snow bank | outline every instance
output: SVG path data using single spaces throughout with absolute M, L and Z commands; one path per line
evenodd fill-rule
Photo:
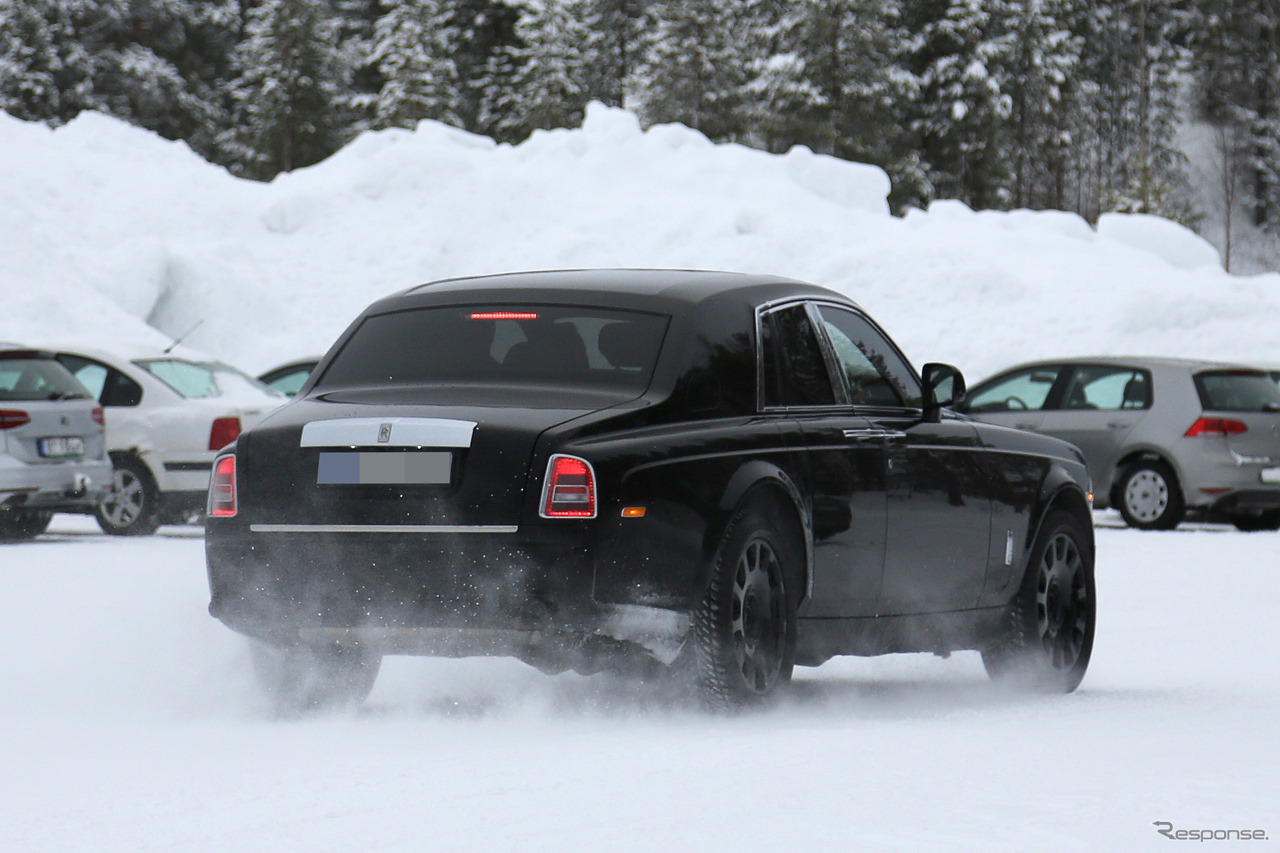
M 325 348 L 367 303 L 388 293 L 436 278 L 522 269 L 627 266 L 707 268 L 776 273 L 833 287 L 857 299 L 897 338 L 913 361 L 952 360 L 974 380 L 1014 361 L 1059 355 L 1141 353 L 1280 361 L 1280 339 L 1271 327 L 1280 305 L 1280 276 L 1239 279 L 1218 270 L 1212 248 L 1178 225 L 1149 217 L 1105 216 L 1097 232 L 1075 215 L 1052 212 L 977 213 L 950 201 L 896 220 L 887 211 L 888 180 L 881 170 L 795 149 L 782 156 L 712 142 L 682 125 L 661 125 L 643 131 L 630 113 L 593 104 L 581 129 L 540 132 L 519 146 L 504 146 L 433 122 L 365 135 L 321 164 L 260 184 L 235 179 L 177 144 L 99 115 L 88 114 L 55 131 L 0 115 L 0 218 L 0 338 L 164 341 L 204 321 L 187 342 L 252 371 Z

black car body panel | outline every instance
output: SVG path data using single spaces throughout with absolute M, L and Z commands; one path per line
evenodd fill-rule
M 804 559 L 791 583 L 797 594 L 796 662 L 818 663 L 833 655 L 984 648 L 1023 576 L 1040 521 L 1051 506 L 1068 510 L 1089 530 L 1088 479 L 1078 453 L 1063 442 L 973 422 L 946 412 L 936 423 L 923 418 L 919 375 L 856 305 L 833 291 L 784 279 L 721 273 L 611 270 L 521 274 L 446 281 L 412 289 L 371 305 L 321 361 L 296 399 L 241 436 L 235 447 L 235 515 L 208 517 L 206 543 L 213 614 L 237 631 L 281 643 L 356 639 L 384 653 L 513 654 L 552 668 L 580 665 L 585 644 L 638 646 L 666 661 L 678 651 L 707 587 L 729 521 L 745 502 L 757 502 L 803 547 Z M 554 377 L 505 384 L 498 374 L 476 383 L 395 379 L 382 383 L 342 381 L 344 349 L 368 345 L 357 338 L 365 321 L 397 312 L 461 308 L 475 316 L 534 315 L 538 306 L 628 312 L 664 318 L 661 342 L 643 386 Z M 447 471 L 431 482 L 318 482 L 326 454 L 355 454 L 372 469 L 395 454 L 448 454 Z M 556 455 L 585 460 L 592 469 L 595 501 L 592 517 L 546 518 L 548 467 Z M 849 329 L 877 364 L 893 363 L 891 383 L 861 382 L 833 344 L 837 327 Z M 778 338 L 810 323 L 823 347 L 803 366 Z M 410 445 L 389 438 L 412 428 L 420 435 L 468 434 L 446 446 Z M 316 423 L 330 423 L 359 441 L 307 445 Z M 481 359 L 497 352 L 497 331 Z

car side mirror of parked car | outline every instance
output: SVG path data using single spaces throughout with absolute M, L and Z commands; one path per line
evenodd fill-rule
M 962 373 L 954 366 L 941 363 L 928 363 L 923 368 L 922 373 L 924 400 L 924 419 L 928 422 L 938 422 L 941 417 L 941 408 L 957 408 L 964 402 L 966 394 L 966 385 Z

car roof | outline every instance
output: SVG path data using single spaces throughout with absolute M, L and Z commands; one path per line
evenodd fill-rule
M 1090 364 L 1150 367 L 1182 367 L 1190 370 L 1212 368 L 1224 368 L 1258 370 L 1263 369 L 1243 362 L 1220 361 L 1154 356 L 1074 356 L 1062 358 L 1039 360 L 1016 365 L 1003 369 L 991 376 L 997 376 L 1029 368 L 1062 364 Z
M 43 349 L 61 353 L 79 354 L 104 361 L 131 362 L 138 360 L 165 358 L 205 363 L 219 360 L 207 353 L 180 345 L 165 353 L 164 347 L 131 342 L 118 342 L 104 343 L 95 341 L 91 343 L 58 342 L 42 346 Z
M 850 300 L 835 291 L 785 277 L 720 271 L 665 269 L 577 269 L 533 271 L 448 279 L 420 285 L 386 298 L 370 306 L 369 313 L 401 307 L 451 303 L 455 297 L 471 299 L 480 294 L 495 301 L 510 301 L 534 299 L 556 303 L 572 303 L 586 297 L 606 296 L 621 307 L 670 313 L 682 313 L 708 300 L 730 298 L 736 293 L 746 300 L 759 303 L 791 296 L 807 296 L 827 298 L 851 304 Z

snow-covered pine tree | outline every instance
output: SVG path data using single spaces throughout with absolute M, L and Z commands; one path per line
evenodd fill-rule
M 1015 207 L 1067 209 L 1071 168 L 1072 123 L 1079 117 L 1080 101 L 1076 82 L 1083 40 L 1069 30 L 1073 10 L 1080 0 L 996 0 L 992 7 L 1003 20 L 998 28 L 1010 35 L 1006 81 L 1002 84 L 1010 99 L 1010 114 L 1007 128 L 1008 148 L 1012 155 L 1011 205 Z
M 751 45 L 739 42 L 740 27 L 750 20 L 746 0 L 658 0 L 652 4 L 644 57 L 635 74 L 636 109 L 645 124 L 678 122 L 700 131 L 713 140 L 737 140 L 744 137 L 747 129 L 744 90 L 751 77 Z
M 1187 63 L 1186 41 L 1190 24 L 1186 0 L 1119 0 L 1113 3 L 1084 5 L 1074 31 L 1082 37 L 1081 75 L 1093 83 L 1078 126 L 1078 160 L 1084 168 L 1080 183 L 1085 187 L 1080 210 L 1088 219 L 1110 210 L 1154 213 L 1179 218 L 1188 218 L 1180 190 L 1184 184 L 1183 157 L 1175 142 L 1180 113 L 1180 86 Z
M 338 58 L 334 22 L 328 0 L 264 0 L 249 12 L 244 38 L 236 53 L 240 74 L 232 89 L 237 119 L 237 131 L 226 143 L 239 171 L 260 179 L 269 179 L 278 173 L 310 165 L 333 153 L 347 137 L 339 121 L 343 107 L 345 70 Z
M 1216 126 L 1225 145 L 1219 146 L 1225 158 L 1237 163 L 1243 172 L 1240 176 L 1250 200 L 1254 224 L 1273 232 L 1280 232 L 1280 5 L 1273 0 L 1201 0 L 1197 10 L 1200 16 L 1195 53 L 1195 71 L 1200 115 Z
M 451 54 L 459 78 L 459 98 L 455 109 L 462 126 L 469 131 L 491 136 L 503 141 L 512 141 L 512 136 L 497 105 L 505 90 L 511 87 L 515 71 L 513 63 L 514 49 L 519 47 L 515 31 L 519 13 L 507 0 L 444 0 L 448 7 L 447 26 L 452 49 Z
M 650 0 L 583 0 L 583 19 L 587 29 L 586 40 L 580 47 L 584 60 L 584 84 L 589 100 L 599 100 L 608 105 L 618 107 L 623 106 L 627 96 L 627 84 L 641 57 L 643 42 L 643 23 Z
M 373 127 L 413 127 L 420 119 L 433 119 L 456 125 L 462 124 L 456 111 L 461 95 L 458 74 L 451 55 L 451 12 L 441 0 L 389 0 L 389 11 L 377 21 L 374 31 L 373 48 L 368 61 L 383 77 L 381 89 L 372 100 Z
M 18 118 L 61 124 L 75 117 L 81 110 L 93 108 L 94 57 L 89 45 L 81 38 L 80 25 L 88 10 L 83 0 L 0 0 L 0 109 Z
M 918 134 L 920 149 L 936 197 L 957 198 L 976 208 L 1006 208 L 1012 200 L 1007 130 L 1013 103 L 1005 89 L 1010 63 L 1012 35 L 999 27 L 1004 21 L 992 15 L 990 4 L 977 0 L 915 0 L 902 3 L 905 30 L 916 34 L 907 66 L 916 74 L 920 94 L 913 105 L 911 127 Z
M 525 0 L 519 8 L 520 16 L 516 29 L 516 46 L 509 49 L 512 72 L 512 86 L 499 94 L 494 103 L 495 111 L 489 122 L 503 129 L 506 134 L 519 137 L 533 130 L 579 126 L 588 100 L 586 71 L 592 56 L 583 50 L 589 41 L 587 0 Z

